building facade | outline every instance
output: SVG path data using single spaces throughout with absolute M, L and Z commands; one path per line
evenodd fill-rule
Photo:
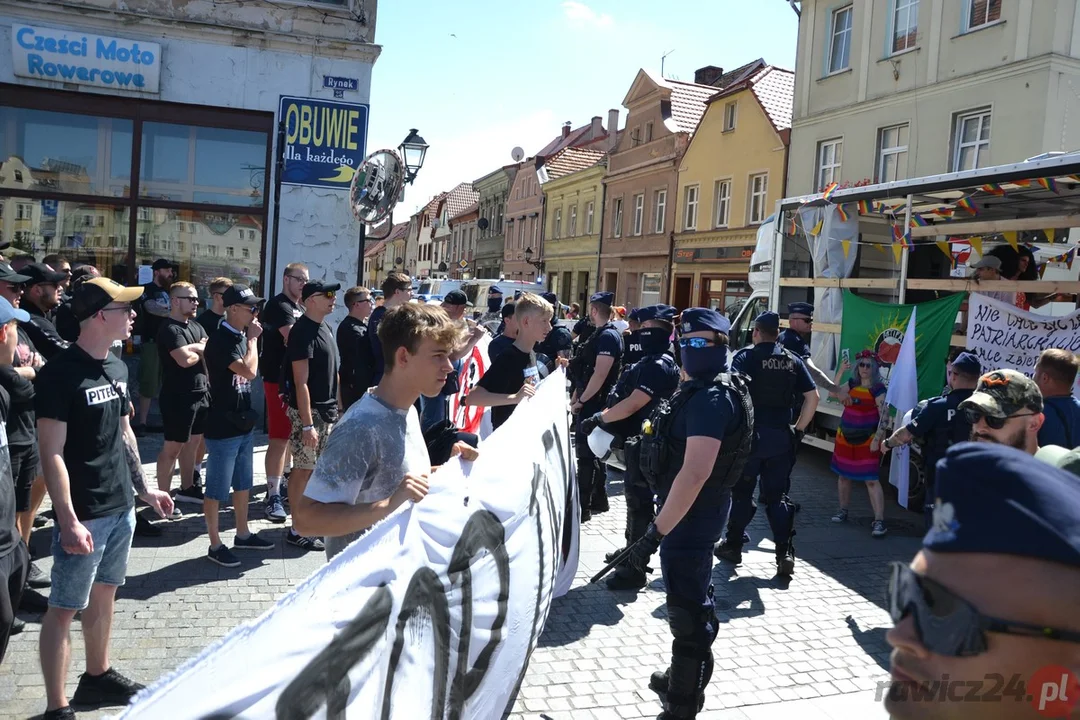
M 794 73 L 760 63 L 746 79 L 730 84 L 706 102 L 707 108 L 679 165 L 675 245 L 670 302 L 679 309 L 694 306 L 715 308 L 733 318 L 751 291 L 747 276 L 758 230 L 782 196 L 790 132 Z
M 252 285 L 263 295 L 279 290 L 283 265 L 302 259 L 313 275 L 352 285 L 359 277 L 358 227 L 348 205 L 348 180 L 364 154 L 371 70 L 380 48 L 374 44 L 375 1 L 367 0 L 316 6 L 259 2 L 226 5 L 202 3 L 168 4 L 147 0 L 81 2 L 0 0 L 0 238 L 39 257 L 54 251 L 98 266 L 105 275 L 126 283 L 145 281 L 152 260 L 162 255 L 180 263 L 180 278 L 195 282 L 203 294 L 210 279 L 221 274 Z M 333 155 L 335 184 L 290 153 L 306 151 Z M 331 139 L 321 113 L 337 113 L 347 121 Z M 324 76 L 348 80 L 340 98 L 316 79 Z M 287 124 L 286 143 L 277 148 L 278 120 Z M 285 175 L 275 178 L 276 157 L 286 155 Z M 282 180 L 280 205 L 273 207 L 274 186 Z M 310 179 L 325 178 L 317 189 Z
M 448 250 L 449 277 L 456 279 L 472 279 L 474 275 L 476 247 L 479 234 L 478 224 L 479 216 L 479 202 L 474 202 L 450 219 L 451 237 Z
M 547 287 L 565 303 L 577 302 L 583 307 L 595 289 L 601 218 L 603 178 L 606 171 L 607 153 L 598 150 L 566 148 L 546 163 L 547 181 L 542 186 L 545 202 L 544 273 Z
M 416 221 L 415 226 L 416 232 L 408 234 L 406 250 L 407 271 L 413 278 L 432 277 L 436 234 L 439 230 L 440 223 L 437 215 L 438 209 L 447 193 L 443 192 L 437 195 L 420 211 L 414 217 Z
M 1080 148 L 1080 124 L 1071 121 L 1080 109 L 1080 38 L 1080 7 L 1074 2 L 1002 2 L 998 0 L 855 0 L 848 2 L 802 1 L 799 25 L 796 83 L 787 196 L 818 191 L 834 181 L 842 185 L 888 181 L 1015 162 L 1049 151 L 1071 151 Z
M 530 249 L 535 262 L 540 257 L 543 238 L 543 223 L 544 199 L 537 170 L 543 167 L 542 156 L 527 158 L 522 164 L 511 185 L 506 207 L 504 248 L 500 275 L 509 281 L 522 282 L 534 282 L 537 276 L 537 268 L 525 260 L 525 251 Z
M 430 269 L 426 274 L 431 277 L 447 278 L 459 258 L 451 258 L 451 243 L 453 239 L 452 220 L 466 208 L 477 203 L 478 197 L 471 183 L 461 183 L 442 197 L 436 207 L 430 264 Z
M 520 165 L 516 163 L 501 168 L 473 182 L 473 186 L 479 197 L 479 214 L 478 227 L 479 235 L 476 247 L 474 277 L 482 279 L 496 279 L 500 276 L 505 247 L 505 214 L 510 188 L 516 177 Z

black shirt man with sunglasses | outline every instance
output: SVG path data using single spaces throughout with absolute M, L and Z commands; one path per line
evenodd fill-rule
M 969 443 L 955 444 L 938 465 L 934 522 L 912 564 L 893 563 L 886 602 L 895 625 L 885 637 L 893 648 L 890 659 L 892 680 L 884 705 L 892 718 L 968 718 L 982 720 L 1067 717 L 1080 698 L 1080 614 L 1080 495 L 1080 479 L 1063 469 L 1033 461 L 1029 454 L 1005 444 Z

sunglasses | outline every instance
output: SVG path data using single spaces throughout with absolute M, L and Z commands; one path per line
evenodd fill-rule
M 896 625 L 909 614 L 913 615 L 915 630 L 921 644 L 932 652 L 949 657 L 964 657 L 978 655 L 987 651 L 986 632 L 1073 642 L 1080 642 L 1080 633 L 996 618 L 981 614 L 970 604 L 941 585 L 916 573 L 903 563 L 893 561 L 891 565 L 891 572 L 886 599 L 892 620 Z
M 857 367 L 864 368 L 872 368 L 874 364 L 867 362 L 859 362 L 858 364 L 857 362 Z
M 812 318 L 801 317 L 795 316 L 797 317 L 789 317 L 789 320 L 792 321 L 800 320 L 810 324 L 814 323 Z
M 999 417 L 989 415 L 979 409 L 969 407 L 964 409 L 964 416 L 966 421 L 974 427 L 983 418 L 989 428 L 997 430 L 1002 429 L 1010 418 L 1025 417 L 1033 416 L 1036 413 L 1028 413 Z
M 328 299 L 336 299 L 336 291 L 326 291 L 324 292 L 318 292 L 311 295 L 308 297 L 324 297 Z
M 701 349 L 706 347 L 715 345 L 715 342 L 706 338 L 698 337 L 693 337 L 691 338 L 680 338 L 678 342 L 680 348 L 688 348 Z
M 99 312 L 122 311 L 130 313 L 134 307 L 130 304 L 125 305 L 112 307 L 101 308 L 103 309 Z
M 197 297 L 178 297 L 175 299 L 181 300 L 190 301 L 188 302 L 198 303 L 199 301 Z

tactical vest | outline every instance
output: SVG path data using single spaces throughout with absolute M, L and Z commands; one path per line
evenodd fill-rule
M 926 450 L 926 468 L 930 479 L 934 479 L 936 467 L 936 461 L 944 457 L 949 447 L 956 443 L 969 441 L 971 433 L 971 425 L 958 409 L 953 409 L 954 416 L 950 419 L 947 414 L 944 422 L 938 424 L 930 435 Z M 946 408 L 946 413 L 950 412 Z
M 640 371 L 644 364 L 658 358 L 667 370 L 677 375 L 679 370 L 671 357 L 666 352 L 654 355 L 649 355 L 634 365 L 624 369 L 617 382 L 608 395 L 605 407 L 610 408 L 629 397 L 635 388 Z M 650 405 L 654 405 L 663 398 L 654 398 L 652 402 L 631 416 L 622 420 L 607 424 L 609 431 L 618 436 L 625 438 L 632 437 L 640 434 L 642 422 L 651 410 Z
M 741 423 L 726 433 L 711 473 L 705 484 L 710 489 L 731 489 L 741 477 L 753 443 L 754 413 L 748 379 L 742 375 L 724 372 L 709 380 L 693 380 L 684 382 L 670 399 L 662 400 L 644 424 L 640 445 L 642 474 L 657 493 L 665 497 L 683 464 L 687 441 L 671 438 L 671 431 L 675 419 L 692 397 L 699 391 L 712 386 L 721 387 L 736 394 L 743 410 Z
M 599 338 L 602 332 L 607 329 L 615 329 L 614 323 L 608 323 L 595 329 L 581 349 L 579 356 L 580 362 L 576 369 L 576 378 L 575 385 L 580 391 L 584 391 L 594 371 L 598 355 Z M 614 383 L 609 378 L 618 378 L 620 368 L 618 358 L 612 368 L 596 396 L 590 399 L 590 405 L 596 400 L 603 402 Z
M 799 361 L 796 355 L 778 343 L 773 347 L 781 350 L 762 357 L 751 349 L 755 363 L 750 390 L 755 407 L 792 409 L 795 403 L 796 372 Z

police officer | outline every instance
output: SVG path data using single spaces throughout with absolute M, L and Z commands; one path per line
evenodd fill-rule
M 951 445 L 969 440 L 971 433 L 971 424 L 966 414 L 958 411 L 960 403 L 970 397 L 975 389 L 982 371 L 980 362 L 973 353 L 963 352 L 955 358 L 948 367 L 948 383 L 951 391 L 944 396 L 931 399 L 920 413 L 905 426 L 898 429 L 884 442 L 884 448 L 889 449 L 910 443 L 915 439 L 922 441 L 926 484 L 924 507 L 927 529 L 931 526 L 934 507 L 936 468 L 937 462 L 943 458 Z
M 587 418 L 602 410 L 606 399 L 619 374 L 621 357 L 623 352 L 622 336 L 613 323 L 613 292 L 598 292 L 590 297 L 589 318 L 595 330 L 581 349 L 570 410 L 581 419 Z M 586 523 L 591 517 L 591 512 L 605 512 L 608 508 L 605 478 L 601 467 L 588 445 L 587 436 L 579 431 L 575 435 L 578 480 L 582 512 L 581 521 Z
M 790 577 L 794 567 L 794 550 L 792 542 L 796 507 L 788 498 L 792 458 L 802 433 L 813 417 L 819 401 L 815 385 L 801 359 L 778 342 L 779 316 L 776 312 L 763 312 L 755 320 L 752 338 L 754 346 L 737 352 L 732 363 L 732 369 L 750 378 L 755 417 L 755 436 L 754 449 L 741 478 L 732 491 L 732 509 L 725 541 L 715 549 L 716 558 L 737 564 L 741 563 L 744 532 L 756 513 L 758 503 L 764 504 L 775 543 L 777 574 Z M 796 400 L 802 403 L 793 431 L 790 424 Z M 756 504 L 753 497 L 760 476 L 760 493 Z
M 679 370 L 670 352 L 670 346 L 675 308 L 664 305 L 654 305 L 636 311 L 641 326 L 637 332 L 637 339 L 642 345 L 644 357 L 623 372 L 608 398 L 608 408 L 582 421 L 580 431 L 587 437 L 595 427 L 601 427 L 623 442 L 626 471 L 625 475 L 626 523 L 625 538 L 629 547 L 645 534 L 654 517 L 653 492 L 641 474 L 638 436 L 644 422 L 658 403 L 672 395 L 679 384 Z M 640 589 L 647 584 L 646 574 L 623 564 L 606 581 L 611 590 Z M 621 549 L 607 555 L 608 563 L 621 553 Z
M 497 335 L 503 332 L 503 317 L 501 314 L 503 303 L 503 294 L 501 289 L 497 286 L 492 286 L 488 289 L 487 300 L 487 311 L 481 316 L 480 323 L 493 335 Z
M 624 353 L 622 358 L 624 371 L 645 357 L 639 333 L 642 326 L 641 308 L 635 308 L 630 311 L 627 317 L 628 327 L 623 333 Z
M 573 343 L 572 335 L 569 329 L 558 323 L 558 310 L 560 306 L 556 294 L 552 292 L 544 292 L 541 296 L 550 303 L 556 310 L 552 317 L 551 324 L 552 328 L 545 339 L 536 346 L 535 352 L 539 355 L 544 355 L 545 363 L 549 373 L 554 371 L 558 358 L 569 358 Z
M 713 547 L 719 539 L 729 513 L 731 488 L 740 477 L 751 450 L 753 435 L 753 411 L 747 378 L 727 371 L 729 321 L 716 311 L 708 308 L 691 308 L 683 312 L 680 321 L 684 380 L 670 400 L 659 403 L 641 437 L 641 463 L 643 474 L 656 490 L 661 508 L 645 535 L 632 547 L 628 559 L 630 566 L 643 573 L 651 556 L 659 547 L 661 568 L 666 589 L 668 621 L 673 637 L 671 666 L 666 671 L 653 673 L 649 686 L 662 697 L 664 710 L 661 720 L 696 717 L 704 702 L 704 690 L 713 671 L 711 646 L 718 632 L 711 581 Z
M 814 305 L 803 302 L 796 302 L 788 305 L 788 316 L 789 326 L 779 335 L 779 343 L 802 360 L 817 386 L 825 388 L 830 392 L 838 392 L 838 385 L 812 362 L 810 349 L 806 339 L 812 332 Z

